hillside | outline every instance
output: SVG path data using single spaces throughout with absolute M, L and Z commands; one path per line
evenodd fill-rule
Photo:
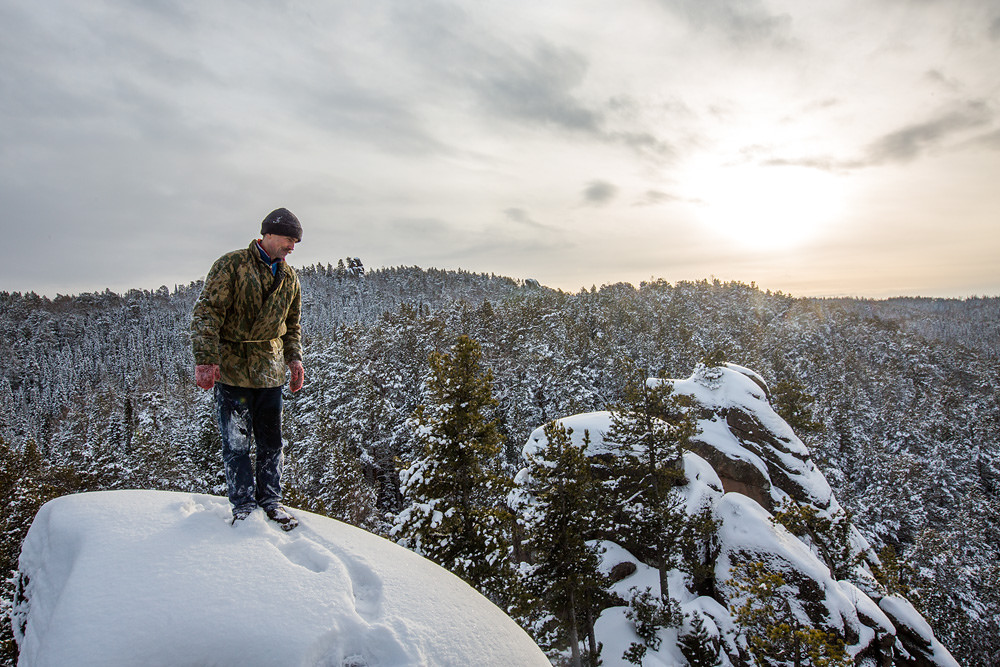
M 287 399 L 288 486 L 292 503 L 384 534 L 402 505 L 396 465 L 412 460 L 412 435 L 406 422 L 421 402 L 429 352 L 447 349 L 462 333 L 482 343 L 483 363 L 492 371 L 497 420 L 506 443 L 504 462 L 512 478 L 521 464 L 521 447 L 535 427 L 555 418 L 603 410 L 622 397 L 625 361 L 652 376 L 684 377 L 707 355 L 720 351 L 727 360 L 755 370 L 771 386 L 776 407 L 804 443 L 841 504 L 875 552 L 891 546 L 900 557 L 911 600 L 928 619 L 936 635 L 963 665 L 989 665 L 1000 649 L 997 623 L 1000 547 L 994 519 L 1000 512 L 1000 377 L 995 323 L 1000 320 L 1000 299 L 896 301 L 798 299 L 738 283 L 713 282 L 620 284 L 568 294 L 497 276 L 402 267 L 369 272 L 364 278 L 330 266 L 301 270 L 305 302 L 307 389 Z M 48 298 L 0 293 L 0 414 L 5 496 L 12 498 L 5 517 L 4 560 L 12 569 L 23 534 L 42 498 L 69 491 L 136 487 L 219 494 L 219 446 L 208 395 L 194 388 L 186 329 L 199 284 L 169 289 Z

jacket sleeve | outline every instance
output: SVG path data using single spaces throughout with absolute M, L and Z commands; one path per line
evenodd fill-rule
M 285 364 L 295 360 L 302 361 L 300 317 L 301 319 L 301 292 L 300 285 L 296 276 L 294 291 L 288 310 L 285 321 L 286 333 L 282 336 Z
M 196 365 L 220 364 L 219 343 L 219 333 L 225 320 L 227 311 L 233 299 L 235 273 L 233 263 L 224 257 L 215 262 L 208 274 L 201 294 L 195 304 L 192 312 L 191 333 L 192 346 Z

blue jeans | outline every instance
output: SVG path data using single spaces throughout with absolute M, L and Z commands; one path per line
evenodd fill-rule
M 215 394 L 222 445 L 228 496 L 234 510 L 251 509 L 256 505 L 266 509 L 282 503 L 281 477 L 283 462 L 281 429 L 282 407 L 282 387 L 268 388 L 246 388 L 215 383 Z M 256 444 L 256 465 L 252 466 L 250 454 L 251 437 Z

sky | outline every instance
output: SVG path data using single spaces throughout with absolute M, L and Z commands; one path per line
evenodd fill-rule
M 624 281 L 736 280 L 799 296 L 1000 296 L 1000 4 L 993 0 L 512 0 L 500 2 L 383 0 L 358 2 L 208 0 L 200 3 L 0 0 L 0 216 L 6 250 L 0 269 L 0 290 L 57 294 L 181 285 L 202 278 L 218 255 L 249 244 L 269 210 L 285 206 L 298 216 L 305 232 L 289 261 L 295 267 L 359 256 L 369 269 L 404 265 L 494 273 L 570 291 Z

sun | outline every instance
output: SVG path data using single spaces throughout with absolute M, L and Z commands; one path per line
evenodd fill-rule
M 753 249 L 787 249 L 799 246 L 828 229 L 842 213 L 844 193 L 840 177 L 815 169 L 793 166 L 760 166 L 747 164 L 734 166 L 716 166 L 693 171 L 686 187 L 687 196 L 699 221 L 741 245 Z

